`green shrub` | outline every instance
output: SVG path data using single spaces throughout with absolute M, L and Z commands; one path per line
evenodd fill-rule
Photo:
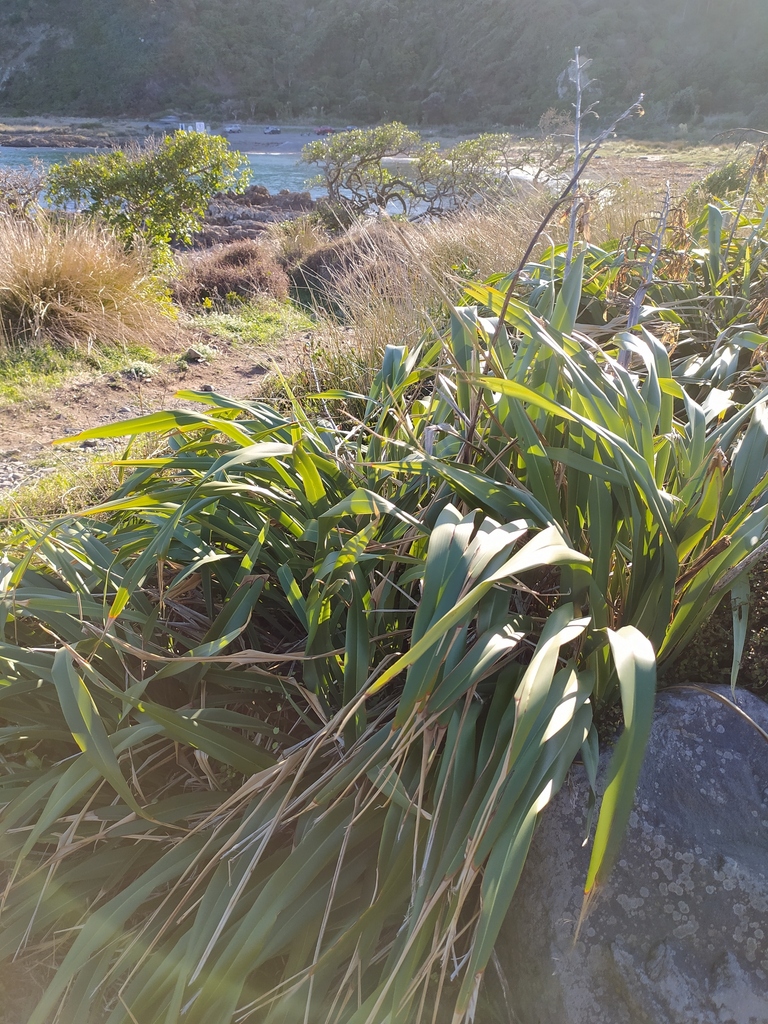
M 751 163 L 749 159 L 742 157 L 727 162 L 708 174 L 703 180 L 702 185 L 707 194 L 712 198 L 723 198 L 734 193 L 743 193 L 748 180 Z
M 760 198 L 764 199 L 764 177 L 759 174 L 753 176 L 752 170 L 756 154 L 752 151 L 747 154 L 741 153 L 712 170 L 702 179 L 691 186 L 688 192 L 688 197 L 694 212 L 698 213 L 706 203 L 713 201 L 739 202 L 748 187 L 761 194 Z
M 67 207 L 71 204 L 103 220 L 115 230 L 126 243 L 134 244 L 139 238 L 153 246 L 166 246 L 173 241 L 189 242 L 201 223 L 210 200 L 217 192 L 244 189 L 250 178 L 250 168 L 242 154 L 230 151 L 226 138 L 196 132 L 178 131 L 159 140 L 150 138 L 139 144 L 71 160 L 67 163 L 54 165 L 49 171 L 48 199 L 56 205 Z

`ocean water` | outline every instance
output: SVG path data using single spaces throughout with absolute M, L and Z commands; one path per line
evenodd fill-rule
M 272 194 L 284 189 L 295 191 L 305 191 L 307 179 L 312 177 L 312 169 L 300 163 L 297 156 L 288 154 L 268 153 L 248 153 L 247 155 L 253 170 L 253 183 L 266 186 Z M 29 165 L 36 159 L 48 165 L 88 154 L 92 150 L 82 149 L 50 148 L 45 147 L 31 148 L 0 147 L 0 167 L 17 167 Z M 315 187 L 310 189 L 314 196 L 322 195 L 323 189 Z
M 316 186 L 308 186 L 307 181 L 316 175 L 316 169 L 300 162 L 297 156 L 288 154 L 268 153 L 246 153 L 253 171 L 253 183 L 266 186 L 273 195 L 283 189 L 291 191 L 309 191 L 316 198 L 324 194 L 324 188 Z

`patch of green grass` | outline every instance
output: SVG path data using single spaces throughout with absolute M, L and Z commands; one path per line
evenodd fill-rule
M 127 449 L 123 442 L 107 452 L 94 453 L 77 450 L 58 449 L 36 459 L 33 465 L 38 469 L 45 469 L 45 473 L 12 491 L 0 494 L 0 533 L 12 533 L 14 524 L 26 519 L 40 520 L 77 513 L 109 497 L 124 478 L 131 470 L 115 465 L 116 461 L 122 459 Z M 149 457 L 157 448 L 157 439 L 153 434 L 132 439 L 129 449 L 131 457 Z
M 50 389 L 83 372 L 114 373 L 142 364 L 150 365 L 159 362 L 158 353 L 140 344 L 130 344 L 119 347 L 115 346 L 87 352 L 75 349 L 63 350 L 47 344 L 0 356 L 0 401 L 9 404 L 22 401 L 41 391 Z
M 214 311 L 194 317 L 194 323 L 212 335 L 223 338 L 234 344 L 243 343 L 269 345 L 279 340 L 288 333 L 295 333 L 311 329 L 316 325 L 306 314 L 290 302 L 283 303 L 270 299 L 264 299 L 252 302 L 244 302 L 225 311 Z

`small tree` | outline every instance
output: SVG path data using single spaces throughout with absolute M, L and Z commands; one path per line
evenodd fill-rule
M 139 238 L 154 246 L 165 246 L 174 241 L 188 242 L 199 227 L 211 197 L 223 190 L 243 191 L 250 179 L 250 169 L 242 153 L 230 151 L 226 138 L 193 132 L 179 131 L 160 140 L 149 139 L 142 143 L 52 166 L 49 173 L 48 199 L 56 206 L 72 205 L 107 222 L 129 246 Z
M 507 194 L 516 183 L 526 180 L 533 184 L 546 184 L 552 177 L 562 172 L 564 145 L 550 135 L 535 139 L 519 139 L 509 134 L 497 133 L 485 133 L 476 137 L 462 141 L 443 153 L 436 149 L 430 153 L 426 150 L 417 163 L 417 170 L 424 182 L 426 192 L 431 196 L 432 204 L 445 208 L 460 208 L 484 198 Z
M 517 166 L 515 155 L 516 144 L 511 136 L 487 133 L 476 138 L 462 141 L 452 148 L 443 152 L 437 143 L 426 144 L 413 166 L 413 176 L 422 205 L 421 210 L 426 215 L 438 214 L 462 208 L 488 197 L 501 194 L 508 190 L 511 182 L 510 171 Z
M 30 218 L 38 207 L 40 196 L 44 189 L 46 180 L 46 170 L 41 160 L 34 159 L 31 164 L 19 167 L 0 168 L 0 215 L 9 215 L 18 219 Z
M 360 214 L 377 207 L 385 210 L 391 203 L 408 216 L 426 216 L 443 214 L 490 196 L 504 194 L 514 182 L 515 172 L 522 172 L 532 183 L 545 182 L 562 171 L 565 142 L 547 136 L 534 140 L 521 140 L 507 134 L 486 133 L 459 143 L 451 149 L 441 150 L 439 143 L 425 143 L 417 132 L 396 122 L 367 130 L 358 130 L 341 133 L 305 146 L 302 155 L 304 162 L 318 165 L 321 171 L 317 180 L 326 187 L 330 203 L 348 213 Z M 399 167 L 383 163 L 399 157 L 409 162 Z
M 388 158 L 411 157 L 423 151 L 423 145 L 419 134 L 397 121 L 367 130 L 359 129 L 336 134 L 308 144 L 303 148 L 302 159 L 305 163 L 318 165 L 320 172 L 318 179 L 327 190 L 329 201 L 334 205 L 355 213 L 362 213 L 371 208 L 385 209 L 390 202 L 396 201 L 405 213 L 418 196 L 416 183 L 384 166 L 383 161 Z

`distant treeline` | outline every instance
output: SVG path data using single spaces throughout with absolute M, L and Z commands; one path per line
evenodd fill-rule
M 768 5 L 762 0 L 3 0 L 0 16 L 0 109 L 6 113 L 134 114 L 147 115 L 170 109 L 241 118 L 340 117 L 363 123 L 384 119 L 434 123 L 534 124 L 545 109 L 558 105 L 556 81 L 578 42 L 592 59 L 604 111 L 613 111 L 645 91 L 650 122 L 692 125 L 711 115 L 739 112 L 749 115 L 753 126 L 768 126 Z

